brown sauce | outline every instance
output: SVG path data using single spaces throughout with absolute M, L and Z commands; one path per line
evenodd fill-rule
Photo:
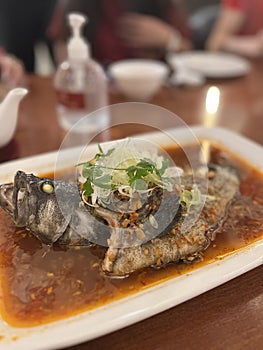
M 188 273 L 192 270 L 221 258 L 251 243 L 263 238 L 263 174 L 221 147 L 213 146 L 211 151 L 213 163 L 231 165 L 237 169 L 241 179 L 240 193 L 230 206 L 228 216 L 217 234 L 216 239 L 205 252 L 203 261 L 188 265 L 181 263 L 171 263 L 160 269 L 149 268 L 139 271 L 124 279 L 112 279 L 101 272 L 100 265 L 106 249 L 101 247 L 63 249 L 57 246 L 50 248 L 42 244 L 26 230 L 15 228 L 11 218 L 1 210 L 0 215 L 0 242 L 1 314 L 5 321 L 14 326 L 23 327 L 38 325 L 70 316 L 96 307 L 139 291 L 166 280 L 182 274 Z M 177 149 L 168 149 L 169 152 L 179 166 L 184 164 L 182 153 Z

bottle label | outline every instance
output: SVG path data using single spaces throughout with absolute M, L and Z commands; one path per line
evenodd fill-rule
M 75 109 L 84 109 L 86 108 L 85 97 L 84 99 L 84 94 L 80 93 L 72 93 L 56 90 L 56 92 L 58 103 L 68 108 Z

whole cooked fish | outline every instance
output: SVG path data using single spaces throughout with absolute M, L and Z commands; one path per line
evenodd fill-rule
M 216 228 L 224 217 L 228 205 L 239 189 L 239 179 L 231 169 L 217 166 L 209 174 L 207 194 L 202 196 L 202 200 L 187 207 L 181 194 L 181 189 L 177 189 L 167 192 L 155 185 L 143 201 L 135 196 L 132 201 L 114 191 L 110 194 L 110 202 L 94 206 L 83 199 L 82 191 L 78 185 L 55 180 L 48 178 L 39 178 L 33 175 L 18 171 L 15 176 L 13 184 L 5 184 L 0 186 L 0 206 L 11 215 L 16 225 L 20 227 L 25 227 L 29 230 L 44 243 L 51 244 L 55 242 L 68 245 L 84 245 L 88 246 L 92 243 L 108 246 L 102 265 L 102 270 L 116 276 L 125 276 L 136 270 L 149 266 L 160 266 L 173 261 L 186 260 L 192 260 L 195 255 L 205 250 L 214 238 Z M 192 176 L 184 175 L 181 177 L 182 187 L 189 192 L 194 190 Z M 204 179 L 201 175 L 198 193 L 206 193 L 203 183 Z

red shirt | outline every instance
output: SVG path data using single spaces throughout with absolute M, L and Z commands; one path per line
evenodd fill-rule
M 241 11 L 245 16 L 245 21 L 242 27 L 239 32 L 240 35 L 252 35 L 256 34 L 261 30 L 263 30 L 263 0 L 222 0 L 223 6 L 228 9 L 231 9 Z
M 125 47 L 119 38 L 118 31 L 118 21 L 125 12 L 124 2 L 121 0 L 102 0 L 102 9 L 100 19 L 100 24 L 97 31 L 95 41 L 93 55 L 98 61 L 114 61 L 127 58 L 140 57 L 140 51 L 127 47 Z M 191 34 L 187 22 L 186 15 L 182 9 L 171 1 L 167 1 L 164 10 L 164 20 L 178 30 L 179 30 L 184 37 L 190 38 Z

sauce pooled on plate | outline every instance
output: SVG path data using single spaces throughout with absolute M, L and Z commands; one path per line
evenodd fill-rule
M 223 165 L 229 165 L 237 169 L 241 181 L 240 192 L 232 202 L 222 225 L 217 232 L 216 239 L 204 253 L 204 260 L 192 264 L 172 263 L 159 269 L 148 268 L 132 273 L 129 277 L 122 279 L 113 279 L 102 272 L 100 267 L 106 248 L 97 246 L 87 247 L 74 247 L 68 248 L 57 245 L 50 247 L 43 244 L 26 230 L 15 227 L 10 217 L 2 209 L 0 214 L 1 304 L 1 314 L 5 321 L 14 326 L 23 327 L 38 325 L 70 316 L 97 307 L 141 290 L 179 275 L 187 273 L 194 269 L 219 259 L 251 243 L 263 238 L 263 175 L 258 171 L 220 146 L 211 146 L 211 161 L 216 164 Z M 185 158 L 183 152 L 177 148 L 169 148 L 168 152 L 179 166 L 185 166 Z M 60 176 L 65 178 L 66 172 Z M 49 177 L 53 174 L 44 174 Z

